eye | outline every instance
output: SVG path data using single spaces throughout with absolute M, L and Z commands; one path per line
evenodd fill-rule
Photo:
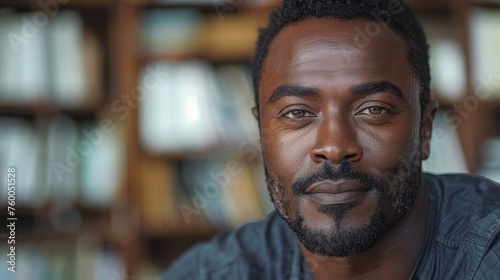
M 298 120 L 303 119 L 309 117 L 314 117 L 315 115 L 304 110 L 294 109 L 295 110 L 291 110 L 284 113 L 283 116 L 293 120 Z
M 384 107 L 378 106 L 372 106 L 367 108 L 366 108 L 359 112 L 358 114 L 365 115 L 372 115 L 374 116 L 386 114 L 393 114 L 393 111 L 390 109 Z

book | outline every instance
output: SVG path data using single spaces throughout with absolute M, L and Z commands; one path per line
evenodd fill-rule
M 0 102 L 3 104 L 17 106 L 36 102 L 46 99 L 50 88 L 49 77 L 48 73 L 49 63 L 47 59 L 47 40 L 46 36 L 47 30 L 44 28 L 37 28 L 32 21 L 33 13 L 10 13 L 0 16 L 0 62 L 0 77 Z
M 255 185 L 257 182 L 250 164 L 243 160 L 233 160 L 225 162 L 225 167 L 226 173 L 230 175 L 230 179 L 225 189 L 227 193 L 227 197 L 223 197 L 222 203 L 229 222 L 229 227 L 236 228 L 245 223 L 258 220 L 264 216 L 264 209 L 262 208 L 261 197 L 259 193 L 259 187 Z
M 251 141 L 248 139 L 254 139 L 259 137 L 258 125 L 256 120 L 251 111 L 254 104 L 254 95 L 251 84 L 248 66 L 227 64 L 216 69 L 217 81 L 218 89 L 213 100 L 220 115 L 220 119 L 222 122 L 224 138 L 227 146 L 236 148 L 246 141 Z
M 63 115 L 59 115 L 52 118 L 48 124 L 47 129 L 47 161 L 45 173 L 47 175 L 46 184 L 50 189 L 50 201 L 56 204 L 67 205 L 72 205 L 77 199 L 79 184 L 80 169 L 82 162 L 82 158 L 86 156 L 91 147 L 83 142 L 79 142 L 79 132 L 77 123 L 72 119 Z
M 0 271 L 0 279 L 5 280 L 64 280 L 68 279 L 83 280 L 99 280 L 103 279 L 118 280 L 129 280 L 131 276 L 127 275 L 125 268 L 125 263 L 123 254 L 114 247 L 101 242 L 96 236 L 90 235 L 82 235 L 75 238 L 67 237 L 55 239 L 50 239 L 42 241 L 27 241 L 16 243 L 16 256 L 15 273 L 4 269 Z M 3 252 L 7 252 L 9 245 L 5 243 L 1 243 L 0 248 Z M 0 260 L 7 265 L 7 254 L 0 254 Z
M 500 183 L 500 137 L 493 137 L 487 140 L 483 144 L 481 148 L 481 161 L 479 165 L 477 173 L 490 179 Z
M 258 129 L 257 122 L 251 111 L 253 104 L 253 92 L 251 87 L 249 69 L 240 65 L 225 65 L 216 69 L 205 62 L 197 61 L 159 63 L 148 66 L 153 69 L 161 69 L 161 72 L 168 73 L 159 83 L 149 89 L 146 85 L 152 80 L 149 71 L 144 71 L 140 79 L 143 90 L 141 94 L 143 99 L 139 104 L 139 126 L 141 142 L 148 151 L 154 154 L 161 154 L 204 151 L 222 149 L 236 149 L 246 142 L 254 141 L 258 136 Z
M 75 280 L 81 280 L 94 279 L 94 269 L 88 269 L 93 267 L 95 262 L 95 258 L 99 251 L 100 247 L 99 241 L 95 236 L 87 234 L 83 234 L 77 238 L 74 242 L 73 246 L 73 250 L 74 264 L 75 268 L 73 272 Z
M 202 18 L 198 11 L 191 9 L 156 9 L 146 11 L 142 14 L 140 22 L 140 45 L 142 53 L 152 55 L 189 55 L 197 52 L 196 38 L 197 38 Z
M 226 61 L 230 60 L 249 61 L 252 57 L 256 40 L 258 35 L 258 29 L 265 23 L 265 19 L 255 16 L 255 14 L 239 15 L 228 13 L 219 13 L 205 17 L 199 35 L 198 45 L 202 56 L 210 60 L 219 60 Z
M 472 11 L 470 17 L 470 40 L 472 67 L 471 71 L 472 75 L 472 80 L 474 92 L 481 100 L 496 100 L 500 99 L 500 81 L 498 77 L 500 77 L 500 54 L 497 49 L 500 49 L 500 11 L 491 9 L 478 9 Z
M 78 13 L 74 11 L 60 11 L 50 22 L 47 28 L 48 55 L 50 62 L 51 83 L 52 87 L 51 92 L 53 101 L 57 106 L 65 108 L 75 108 L 80 107 L 85 102 L 87 91 L 87 79 L 85 70 L 84 35 L 84 31 L 82 19 Z
M 180 222 L 175 193 L 176 189 L 175 182 L 175 175 L 176 169 L 173 163 L 160 159 L 146 157 L 141 160 L 141 203 L 142 211 L 140 211 L 142 224 L 147 232 L 162 232 L 176 226 Z
M 126 272 L 125 261 L 123 257 L 115 248 L 106 245 L 101 247 L 98 253 L 94 259 L 94 279 L 99 279 L 122 280 L 128 280 L 129 278 Z
M 68 109 L 96 105 L 100 98 L 103 82 L 102 48 L 98 38 L 92 31 L 84 29 L 83 21 L 79 13 L 69 10 L 61 10 L 53 17 L 44 21 L 39 13 L 4 13 L 0 18 L 0 77 L 0 102 L 5 105 L 14 106 L 44 105 L 50 107 L 56 107 Z
M 79 126 L 79 139 L 78 146 L 86 146 L 90 150 L 81 158 L 80 175 L 80 182 L 79 200 L 85 205 L 95 208 L 106 208 L 111 206 L 115 200 L 120 189 L 124 182 L 125 158 L 125 142 L 124 129 L 116 119 L 110 118 L 104 116 L 95 122 L 83 123 Z
M 439 97 L 449 101 L 460 101 L 465 96 L 466 90 L 466 83 L 465 64 L 463 51 L 456 40 L 449 38 L 434 38 L 430 40 L 430 62 L 433 92 L 439 95 Z
M 264 167 L 262 160 L 260 160 L 253 164 L 253 169 L 255 181 L 255 186 L 258 193 L 261 206 L 264 215 L 268 214 L 275 210 L 275 207 L 271 200 L 265 176 Z
M 192 151 L 202 151 L 217 145 L 221 142 L 221 124 L 217 109 L 213 101 L 214 92 L 216 88 L 213 71 L 207 63 L 199 61 L 191 61 L 182 63 L 160 63 L 149 65 L 153 69 L 158 69 L 163 73 L 169 73 L 154 86 L 147 86 L 151 78 L 147 69 L 142 73 L 140 80 L 143 90 L 141 94 L 143 98 L 139 104 L 139 135 L 141 143 L 148 152 L 155 154 L 162 154 Z
M 178 179 L 180 189 L 176 189 L 184 198 L 178 201 L 186 206 L 185 210 L 182 214 L 186 223 L 190 223 L 191 219 L 204 217 L 216 228 L 221 229 L 234 228 L 244 223 L 262 218 L 264 214 L 259 193 L 251 164 L 240 158 L 222 157 L 211 156 L 211 157 L 194 159 L 183 161 L 179 164 Z
M 0 131 L 4 132 L 0 138 L 0 166 L 4 171 L 12 167 L 16 169 L 16 206 L 38 207 L 46 201 L 46 186 L 44 183 L 44 173 L 43 167 L 45 163 L 42 154 L 43 146 L 42 136 L 34 124 L 22 119 L 2 117 L 0 120 Z M 0 173 L 0 187 L 1 191 L 0 196 L 0 205 L 7 206 L 7 172 Z
M 221 229 L 227 228 L 228 223 L 227 214 L 221 204 L 221 201 L 225 199 L 224 185 L 213 178 L 214 174 L 219 171 L 221 164 L 221 159 L 200 158 L 198 159 L 188 160 L 178 163 L 178 179 L 179 187 L 178 191 L 182 193 L 185 197 L 182 203 L 191 209 L 190 213 L 182 212 L 181 214 L 184 223 L 189 224 L 198 219 L 206 219 L 215 227 Z M 180 212 L 183 209 L 179 208 Z
M 468 171 L 462 147 L 456 130 L 445 118 L 445 112 L 439 109 L 434 120 L 431 144 L 431 152 L 429 158 L 423 162 L 423 171 L 439 174 L 446 173 L 467 173 Z
M 86 81 L 86 91 L 85 100 L 81 105 L 84 107 L 88 107 L 92 108 L 97 106 L 103 99 L 102 95 L 104 91 L 103 87 L 105 74 L 104 71 L 104 60 L 105 62 L 104 50 L 102 45 L 94 31 L 89 30 L 85 30 L 83 39 L 84 49 L 84 68 Z

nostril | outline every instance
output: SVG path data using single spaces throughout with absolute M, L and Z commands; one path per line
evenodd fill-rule
M 363 153 L 352 153 L 354 154 L 349 154 L 344 157 L 345 161 L 349 162 L 358 161 L 360 159 L 360 155 Z
M 348 145 L 342 148 L 330 146 L 312 149 L 310 155 L 313 161 L 321 163 L 321 162 L 328 161 L 334 164 L 339 164 L 342 162 L 355 162 L 360 160 L 363 156 L 363 152 L 361 148 L 357 145 Z
M 327 156 L 320 154 L 318 154 L 314 156 L 318 157 L 317 158 L 323 161 L 328 160 Z

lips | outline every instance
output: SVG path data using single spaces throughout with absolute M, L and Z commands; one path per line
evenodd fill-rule
M 313 184 L 305 191 L 307 197 L 320 204 L 340 204 L 353 202 L 357 200 L 362 199 L 372 188 L 358 182 L 350 180 L 346 180 L 332 181 L 328 180 Z
M 306 194 L 323 193 L 333 194 L 337 194 L 345 192 L 360 191 L 366 191 L 371 189 L 371 188 L 356 181 L 350 180 L 342 180 L 336 181 L 326 180 L 328 181 L 323 181 L 313 184 L 306 190 Z

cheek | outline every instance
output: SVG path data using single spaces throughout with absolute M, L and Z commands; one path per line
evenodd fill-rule
M 266 161 L 272 169 L 287 185 L 291 185 L 294 180 L 306 174 L 309 174 L 311 171 L 307 169 L 311 161 L 309 156 L 309 152 L 314 143 L 314 138 L 312 132 L 308 130 L 298 131 L 280 131 L 276 130 L 274 140 L 266 144 L 265 145 Z
M 413 152 L 415 148 L 415 141 L 418 140 L 418 135 L 413 128 L 410 120 L 397 126 L 392 126 L 387 129 L 379 129 L 375 128 L 368 130 L 362 130 L 359 135 L 360 143 L 363 149 L 363 156 L 364 160 L 370 162 L 370 165 L 374 172 L 381 174 L 395 170 L 399 167 L 409 154 Z
M 275 203 L 276 207 L 282 216 L 286 218 L 295 219 L 295 214 L 299 203 L 292 190 L 292 185 L 295 180 L 300 177 L 311 172 L 304 171 L 310 164 L 309 155 L 309 151 L 314 143 L 314 137 L 312 137 L 308 128 L 300 131 L 293 131 L 280 127 L 276 127 L 269 126 L 269 123 L 263 123 L 268 135 L 272 135 L 272 137 L 267 137 L 263 144 L 263 154 L 268 174 L 268 186 Z

